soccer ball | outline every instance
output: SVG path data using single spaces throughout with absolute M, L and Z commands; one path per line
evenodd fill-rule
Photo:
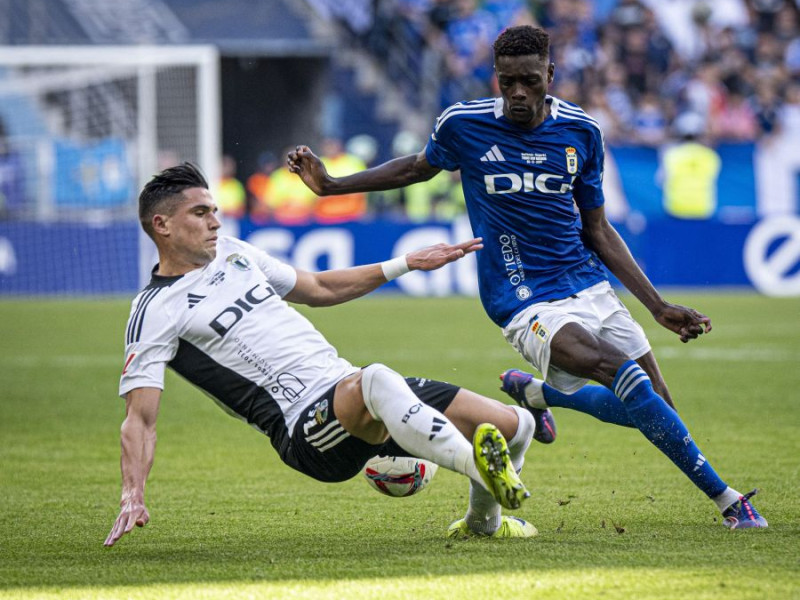
M 419 492 L 427 486 L 437 471 L 438 465 L 427 460 L 410 457 L 376 456 L 368 460 L 363 470 L 363 474 L 370 486 L 382 494 L 394 497 L 404 497 L 413 495 Z

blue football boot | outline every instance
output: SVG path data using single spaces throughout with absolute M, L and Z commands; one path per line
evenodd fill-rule
M 549 444 L 555 441 L 557 433 L 555 421 L 552 412 L 546 408 L 538 408 L 531 405 L 526 397 L 525 390 L 527 386 L 532 384 L 541 387 L 541 381 L 535 379 L 531 374 L 515 369 L 511 369 L 504 372 L 500 377 L 502 383 L 501 390 L 506 393 L 522 407 L 527 409 L 533 415 L 535 423 L 535 431 L 533 438 L 540 443 Z

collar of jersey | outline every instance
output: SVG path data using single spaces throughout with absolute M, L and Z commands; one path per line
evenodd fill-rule
M 559 99 L 550 95 L 546 95 L 545 102 L 550 105 L 550 114 L 533 130 L 537 129 L 552 119 L 554 120 L 558 118 L 558 114 L 560 103 Z M 503 114 L 504 100 L 501 96 L 495 99 L 494 114 L 496 119 L 504 118 L 507 121 L 515 125 L 516 125 Z
M 160 268 L 158 262 L 153 268 L 151 272 L 151 278 L 150 287 L 158 287 L 169 286 L 185 276 L 185 274 L 172 276 L 167 276 L 159 275 L 155 272 Z

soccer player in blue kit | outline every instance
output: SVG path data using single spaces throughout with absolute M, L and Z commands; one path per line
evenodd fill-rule
M 318 195 L 392 189 L 430 179 L 441 170 L 460 170 L 472 231 L 484 239 L 484 249 L 477 254 L 480 299 L 489 317 L 502 329 L 507 340 L 544 376 L 544 382 L 520 370 L 507 370 L 501 377 L 503 390 L 535 415 L 538 441 L 553 442 L 556 428 L 547 407 L 565 407 L 584 412 L 606 422 L 637 428 L 716 504 L 723 516 L 723 524 L 732 529 L 768 526 L 749 500 L 755 491 L 743 495 L 725 484 L 699 449 L 678 414 L 645 334 L 609 285 L 607 268 L 651 313 L 657 322 L 687 342 L 711 330 L 711 319 L 693 309 L 665 301 L 636 264 L 623 240 L 605 218 L 602 184 L 604 158 L 603 137 L 597 122 L 576 105 L 547 94 L 556 67 L 550 62 L 548 33 L 539 27 L 522 26 L 505 29 L 494 42 L 494 62 L 501 97 L 458 103 L 442 112 L 425 148 L 416 155 L 408 155 L 346 177 L 332 178 L 307 146 L 299 146 L 288 155 L 288 166 Z M 590 379 L 602 385 L 586 385 Z

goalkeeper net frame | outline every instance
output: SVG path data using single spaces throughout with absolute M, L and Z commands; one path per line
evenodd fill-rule
M 219 179 L 221 144 L 220 60 L 215 46 L 195 45 L 190 46 L 17 46 L 0 48 L 0 161 L 0 210 L 6 223 L 93 225 L 97 228 L 137 222 L 137 193 L 155 172 L 186 160 L 200 165 L 212 187 Z M 154 254 L 152 242 L 141 233 L 139 243 L 139 283 L 148 280 Z

